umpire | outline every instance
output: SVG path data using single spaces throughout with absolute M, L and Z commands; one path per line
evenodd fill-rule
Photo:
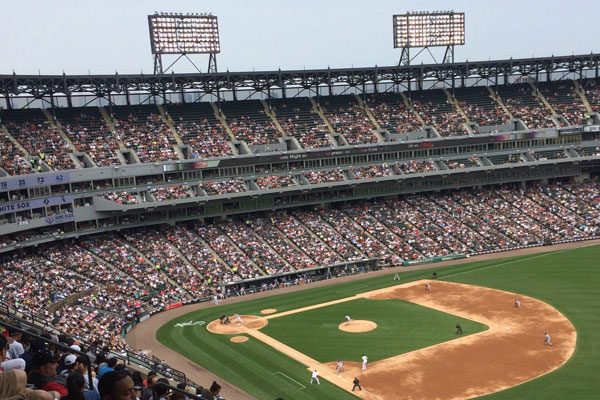
M 359 383 L 359 381 L 357 377 L 355 377 L 353 381 L 354 386 L 353 387 L 352 391 L 354 391 L 357 386 L 359 390 L 362 391 L 362 389 Z

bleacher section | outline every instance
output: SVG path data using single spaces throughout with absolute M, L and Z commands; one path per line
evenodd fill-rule
M 176 143 L 174 136 L 169 128 L 162 120 L 159 111 L 156 106 L 149 105 L 127 107 L 113 107 L 114 123 L 120 139 L 122 139 L 126 147 L 134 150 L 141 162 L 152 162 L 172 160 L 177 160 L 178 157 L 173 147 Z
M 466 122 L 463 117 L 453 104 L 449 103 L 446 95 L 443 90 L 439 89 L 426 90 L 428 91 L 411 92 L 411 99 L 413 106 L 425 121 L 426 125 L 430 125 L 435 127 L 441 136 L 446 137 L 463 135 L 468 134 L 463 124 Z
M 296 138 L 304 149 L 327 147 L 333 146 L 327 135 L 329 131 L 319 114 L 314 111 L 311 101 L 307 98 L 289 98 L 287 99 L 271 99 L 271 105 L 272 109 L 275 113 L 282 128 L 286 134 Z
M 550 110 L 535 97 L 532 92 L 532 87 L 526 83 L 520 83 L 504 86 L 498 86 L 498 93 L 504 103 L 515 119 L 521 119 L 529 129 L 550 128 L 556 126 L 552 119 Z
M 536 83 L 537 87 L 557 113 L 565 117 L 571 125 L 583 125 L 587 124 L 586 115 L 587 111 L 580 96 L 575 91 L 574 81 L 570 80 L 563 81 Z
M 14 110 L 2 114 L 2 120 L 9 132 L 27 151 L 32 156 L 39 157 L 39 162 L 32 167 L 41 172 L 41 164 L 45 163 L 51 169 L 55 170 L 70 169 L 75 168 L 75 164 L 69 155 L 70 151 L 68 144 L 61 136 L 58 131 L 49 124 L 46 117 L 40 109 L 23 109 L 19 110 Z
M 377 143 L 380 139 L 374 134 L 375 127 L 363 110 L 359 106 L 354 96 L 347 95 L 335 96 L 321 97 L 319 100 L 320 105 L 324 112 L 325 116 L 329 121 L 335 132 L 342 134 L 349 145 L 372 143 Z
M 174 126 L 178 133 L 184 144 L 191 146 L 194 158 L 208 158 L 232 155 L 229 136 L 219 121 L 218 121 L 210 104 L 206 102 L 199 103 L 171 104 L 164 107 L 173 120 Z
M 454 89 L 453 94 L 455 98 L 459 103 L 462 109 L 469 118 L 470 121 L 476 123 L 480 126 L 499 125 L 507 123 L 510 117 L 505 114 L 501 106 L 491 97 L 487 87 L 468 87 Z
M 419 131 L 422 127 L 420 122 L 414 114 L 411 109 L 407 108 L 400 94 L 390 93 L 381 93 L 383 94 L 370 95 L 367 99 L 367 104 L 376 120 L 382 129 L 386 129 L 391 133 L 403 133 Z
M 222 102 L 220 103 L 222 111 L 225 115 L 229 126 L 236 139 L 245 141 L 250 145 L 276 143 L 281 136 L 270 117 L 266 113 L 262 102 L 258 100 L 247 100 L 243 101 Z
M 64 132 L 69 138 L 78 151 L 83 152 L 87 152 L 91 157 L 97 166 L 117 165 L 121 164 L 115 152 L 119 147 L 117 140 L 103 119 L 102 115 L 97 107 L 86 107 L 84 108 L 56 108 L 55 111 L 57 119 L 60 123 Z

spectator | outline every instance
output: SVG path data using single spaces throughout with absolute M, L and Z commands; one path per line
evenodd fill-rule
M 215 400 L 219 398 L 219 394 L 221 390 L 221 386 L 214 381 L 211 386 L 210 389 L 205 389 L 201 392 L 201 396 L 208 400 Z
M 99 381 L 99 391 L 101 400 L 135 400 L 136 398 L 134 387 L 134 382 L 126 371 L 107 371 Z
M 38 389 L 49 391 L 55 391 L 59 393 L 61 397 L 66 396 L 68 393 L 66 386 L 66 379 L 56 375 L 58 362 L 57 357 L 48 351 L 42 351 L 35 355 L 33 358 L 34 369 L 29 373 L 28 382 L 34 385 Z

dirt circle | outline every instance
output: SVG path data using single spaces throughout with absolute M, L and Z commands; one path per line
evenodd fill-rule
M 377 324 L 374 322 L 366 320 L 351 320 L 348 325 L 346 321 L 342 323 L 337 328 L 341 330 L 347 332 L 355 333 L 368 332 L 373 330 L 377 328 Z
M 245 342 L 249 340 L 249 338 L 245 336 L 235 336 L 231 338 L 230 341 L 234 343 L 240 343 Z
M 243 322 L 241 324 L 234 322 L 234 316 L 228 316 L 232 322 L 228 324 L 221 324 L 221 321 L 217 319 L 217 320 L 210 322 L 207 326 L 207 330 L 213 333 L 222 334 L 235 334 L 244 333 L 246 329 L 259 329 L 267 325 L 268 321 L 266 319 L 259 316 L 247 315 L 242 315 L 241 318 Z
M 268 309 L 264 309 L 260 311 L 260 313 L 265 315 L 268 314 L 272 314 L 278 311 L 276 310 L 278 309 L 270 308 Z

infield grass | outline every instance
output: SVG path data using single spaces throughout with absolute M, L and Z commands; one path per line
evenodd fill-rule
M 573 356 L 564 366 L 549 374 L 513 388 L 485 397 L 493 399 L 542 399 L 546 400 L 583 399 L 597 399 L 600 392 L 600 295 L 600 245 L 581 248 L 470 263 L 436 269 L 439 279 L 482 286 L 519 293 L 545 301 L 564 314 L 574 325 L 578 334 L 577 347 Z M 231 344 L 229 335 L 213 335 L 202 326 L 180 328 L 174 327 L 175 323 L 196 320 L 213 321 L 221 315 L 235 313 L 260 315 L 260 309 L 275 308 L 280 312 L 347 297 L 363 292 L 391 286 L 398 283 L 389 275 L 354 281 L 235 304 L 229 304 L 196 311 L 173 320 L 161 327 L 156 335 L 159 341 L 259 399 L 274 399 L 280 396 L 287 399 L 355 399 L 357 398 L 322 379 L 320 385 L 309 385 L 310 375 L 305 366 L 253 339 L 244 343 Z M 401 272 L 401 283 L 431 277 L 431 269 Z M 313 334 L 309 327 L 304 327 L 307 336 Z M 302 388 L 291 380 L 306 386 Z M 336 312 L 335 322 L 340 319 Z
M 374 300 L 362 298 L 272 319 L 261 331 L 274 338 L 322 363 L 344 360 L 360 362 L 361 354 L 366 354 L 371 362 L 387 358 L 457 338 L 455 327 L 456 323 L 460 323 L 465 336 L 488 329 L 485 325 L 412 303 L 397 299 L 391 300 Z M 337 327 L 343 322 L 345 315 L 350 315 L 355 320 L 368 320 L 377 323 L 377 329 L 369 332 L 359 333 L 344 332 Z

